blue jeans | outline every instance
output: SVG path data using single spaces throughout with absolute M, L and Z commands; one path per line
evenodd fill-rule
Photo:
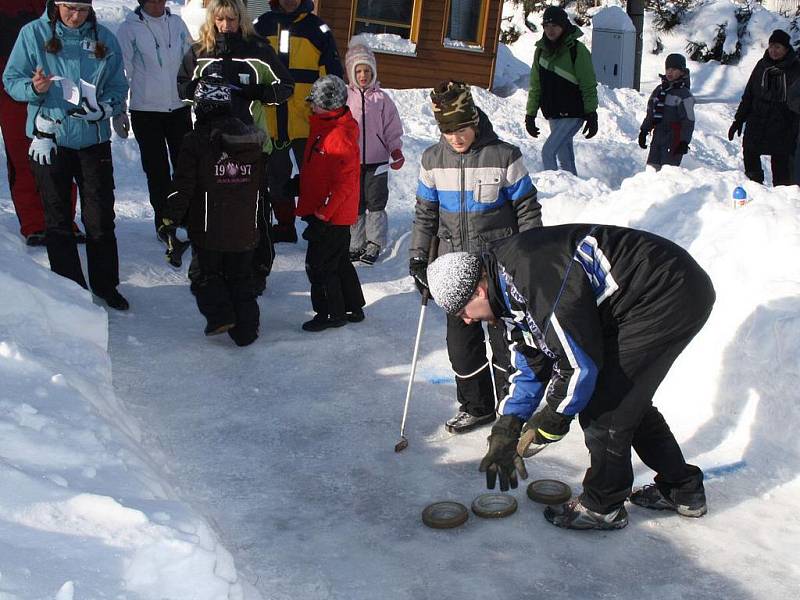
M 562 170 L 566 170 L 577 176 L 572 139 L 579 130 L 584 121 L 582 118 L 553 118 L 548 120 L 551 131 L 550 135 L 542 148 L 542 158 L 544 170 L 559 170 L 558 163 Z

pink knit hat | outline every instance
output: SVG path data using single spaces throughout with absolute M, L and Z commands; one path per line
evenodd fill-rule
M 374 85 L 377 80 L 377 68 L 375 56 L 371 49 L 368 47 L 367 40 L 362 36 L 357 35 L 352 38 L 349 43 L 345 59 L 345 67 L 348 80 L 351 85 L 356 85 L 355 72 L 356 65 L 365 64 L 371 68 L 373 76 L 368 86 Z

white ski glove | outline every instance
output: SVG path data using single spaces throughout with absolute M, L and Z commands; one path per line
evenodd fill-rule
M 128 138 L 129 133 L 130 129 L 130 122 L 129 117 L 127 113 L 122 113 L 112 118 L 112 125 L 114 130 L 119 137 L 124 139 Z
M 41 165 L 50 165 L 53 159 L 52 158 L 57 152 L 57 146 L 55 142 L 55 130 L 57 123 L 51 119 L 41 115 L 37 115 L 35 119 L 34 128 L 34 136 L 30 145 L 28 155 L 36 162 Z
M 108 103 L 100 103 L 97 108 L 92 108 L 85 99 L 81 101 L 80 108 L 70 113 L 70 116 L 88 122 L 95 123 L 112 117 L 113 109 Z

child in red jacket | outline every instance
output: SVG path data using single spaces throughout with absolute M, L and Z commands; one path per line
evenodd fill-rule
M 310 132 L 306 146 L 300 180 L 299 199 L 296 214 L 309 224 L 302 235 L 308 242 L 306 258 L 306 272 L 311 285 L 311 299 L 315 317 L 301 325 L 305 331 L 318 331 L 364 320 L 363 307 L 365 303 L 358 276 L 349 259 L 350 227 L 358 218 L 360 166 L 359 162 L 358 127 L 347 106 L 347 90 L 344 81 L 335 75 L 326 75 L 315 82 L 307 99 L 311 103 Z

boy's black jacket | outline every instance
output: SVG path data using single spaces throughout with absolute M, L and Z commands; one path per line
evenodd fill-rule
M 264 161 L 262 149 L 266 134 L 230 115 L 198 121 L 196 129 L 184 137 L 174 177 L 174 190 L 168 200 L 164 215 L 176 222 L 183 222 L 185 216 L 190 239 L 195 245 L 206 249 L 227 252 L 241 252 L 255 248 L 258 240 L 257 223 L 259 192 L 264 176 Z

